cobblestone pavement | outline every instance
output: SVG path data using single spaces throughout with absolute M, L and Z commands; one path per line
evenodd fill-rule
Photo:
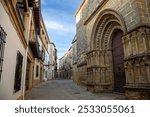
M 117 100 L 124 99 L 126 98 L 122 95 L 111 93 L 96 93 L 94 94 L 90 92 L 86 91 L 86 88 L 82 86 L 78 86 L 71 80 L 52 80 L 50 81 L 46 81 L 48 82 L 44 83 L 41 85 L 34 88 L 29 92 L 27 94 L 25 99 L 28 100 Z

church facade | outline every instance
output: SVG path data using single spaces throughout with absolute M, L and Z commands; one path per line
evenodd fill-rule
M 77 24 L 77 57 L 78 55 L 77 64 L 77 68 L 78 74 L 75 74 L 78 82 L 85 85 L 89 91 L 96 92 L 115 92 L 124 93 L 128 99 L 150 99 L 150 1 L 148 0 L 88 0 L 84 0 L 75 15 Z

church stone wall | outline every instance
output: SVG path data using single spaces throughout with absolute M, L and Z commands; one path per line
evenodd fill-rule
M 77 55 L 76 78 L 76 82 L 83 83 L 87 85 L 87 89 L 94 92 L 102 92 L 113 91 L 114 80 L 113 76 L 114 72 L 113 67 L 111 44 L 112 44 L 113 33 L 117 28 L 123 32 L 122 42 L 124 51 L 124 65 L 126 81 L 125 90 L 125 94 L 128 99 L 150 99 L 150 95 L 148 94 L 150 85 L 150 25 L 150 0 L 86 0 L 80 10 L 81 18 L 77 24 Z M 108 22 L 109 27 L 105 27 Z M 103 25 L 101 23 L 107 23 Z M 104 33 L 100 32 L 104 30 Z

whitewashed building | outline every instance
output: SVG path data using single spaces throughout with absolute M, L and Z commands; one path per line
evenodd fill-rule
M 24 99 L 24 98 L 28 91 L 30 91 L 33 87 L 38 85 L 42 82 L 46 80 L 47 80 L 48 76 L 47 69 L 48 71 L 49 65 L 50 53 L 48 45 L 50 44 L 50 42 L 41 14 L 41 8 L 40 4 L 41 0 L 0 0 L 0 99 L 9 99 L 13 100 L 18 99 Z

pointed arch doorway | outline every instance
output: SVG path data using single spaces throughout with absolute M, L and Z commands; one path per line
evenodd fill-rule
M 124 57 L 124 53 L 122 39 L 123 33 L 122 31 L 118 29 L 119 30 L 115 30 L 112 41 L 112 52 L 113 64 L 114 80 L 114 90 L 115 92 L 124 93 L 125 89 L 124 91 L 125 82 L 126 84 L 125 76 L 124 61 L 123 62 Z

